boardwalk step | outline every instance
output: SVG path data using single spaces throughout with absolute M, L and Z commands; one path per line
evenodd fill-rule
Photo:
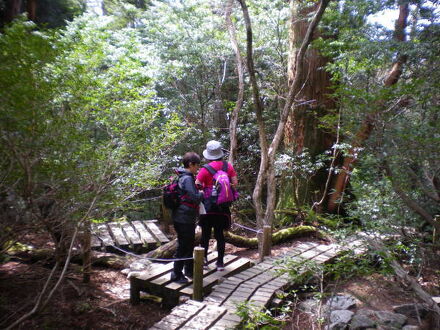
M 269 307 L 276 298 L 276 292 L 292 286 L 287 274 L 280 275 L 276 270 L 281 268 L 287 258 L 300 262 L 313 261 L 320 263 L 326 262 L 344 250 L 350 249 L 358 253 L 365 251 L 360 241 L 352 240 L 342 246 L 337 244 L 321 245 L 314 243 L 303 243 L 296 246 L 283 255 L 278 257 L 267 258 L 262 262 L 252 267 L 225 278 L 223 282 L 215 286 L 210 294 L 204 299 L 203 303 L 189 301 L 175 308 L 169 316 L 163 319 L 164 323 L 156 323 L 152 329 L 174 329 L 205 329 L 216 330 L 239 327 L 241 320 L 236 313 L 237 304 L 247 301 L 259 308 Z M 185 313 L 188 304 L 192 306 L 198 306 L 197 312 L 191 315 Z M 204 278 L 204 283 L 210 277 L 219 277 L 220 272 L 214 272 Z M 188 294 L 191 287 L 190 285 L 182 289 L 182 293 Z M 201 312 L 206 308 L 206 315 Z M 238 263 L 240 259 L 231 262 Z M 175 323 L 178 318 L 179 324 Z
M 168 264 L 155 266 L 130 278 L 131 294 L 131 302 L 135 304 L 139 301 L 139 291 L 144 291 L 157 296 L 162 297 L 162 301 L 164 305 L 173 306 L 177 305 L 180 296 L 192 296 L 193 292 L 193 288 L 191 278 L 188 283 L 180 284 L 175 282 L 171 282 L 171 275 L 173 268 L 173 262 Z M 237 273 L 247 268 L 251 267 L 251 260 L 232 255 L 225 255 L 223 260 L 225 267 L 225 271 L 217 271 L 215 265 L 217 258 L 217 252 L 208 254 L 208 259 L 209 265 L 208 269 L 203 270 L 203 291 L 205 294 L 209 293 L 214 285 L 218 283 L 220 279 Z
M 157 220 L 137 220 L 135 221 L 112 222 L 108 223 L 92 224 L 92 248 L 99 248 L 103 247 L 111 251 L 119 251 L 113 247 L 115 246 L 121 248 L 138 252 L 145 252 L 154 249 L 163 244 L 164 244 L 170 241 L 161 231 L 157 225 Z

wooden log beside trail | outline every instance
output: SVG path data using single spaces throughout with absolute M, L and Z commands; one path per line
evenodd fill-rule
M 272 244 L 278 244 L 297 237 L 319 234 L 319 230 L 312 226 L 298 226 L 280 230 L 272 234 Z M 258 248 L 258 239 L 255 237 L 251 238 L 240 236 L 228 231 L 225 231 L 225 238 L 226 242 L 238 247 L 253 248 Z M 177 247 L 177 240 L 175 239 L 147 253 L 146 257 L 151 258 L 172 258 Z M 196 246 L 200 243 L 201 236 L 201 232 L 196 232 L 195 241 Z
M 272 234 L 272 244 L 278 244 L 286 241 L 293 238 L 315 234 L 319 234 L 319 230 L 315 227 L 311 226 L 298 226 L 296 227 L 292 227 L 280 230 Z M 225 232 L 225 241 L 238 247 L 254 248 L 258 248 L 258 241 L 257 237 L 249 238 L 237 235 L 230 232 Z

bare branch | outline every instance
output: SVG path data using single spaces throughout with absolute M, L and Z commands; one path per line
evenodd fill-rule
M 395 177 L 394 177 L 391 169 L 386 160 L 383 160 L 383 167 L 386 174 L 390 180 L 392 185 L 393 189 L 396 193 L 408 207 L 418 214 L 429 223 L 438 231 L 440 231 L 440 223 L 435 219 L 433 215 L 432 215 L 417 203 L 407 195 L 396 181 Z
M 237 40 L 235 28 L 231 19 L 232 7 L 234 0 L 228 0 L 226 7 L 225 17 L 228 30 L 232 47 L 234 51 L 235 55 L 235 60 L 237 68 L 238 78 L 238 95 L 236 104 L 232 112 L 230 122 L 230 147 L 229 162 L 234 163 L 237 153 L 237 134 L 238 118 L 238 114 L 242 107 L 244 99 L 244 74 L 243 61 Z

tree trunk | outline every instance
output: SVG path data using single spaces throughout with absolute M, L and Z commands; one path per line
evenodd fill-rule
M 5 23 L 9 23 L 21 13 L 22 5 L 22 0 L 8 0 L 6 1 L 4 19 L 3 25 Z
M 238 146 L 237 138 L 238 116 L 239 111 L 242 107 L 244 99 L 244 74 L 243 61 L 238 45 L 236 34 L 235 27 L 232 22 L 231 17 L 232 10 L 233 0 L 228 0 L 226 7 L 225 15 L 226 23 L 228 30 L 232 47 L 234 51 L 235 55 L 235 59 L 238 77 L 238 92 L 237 101 L 235 106 L 232 112 L 229 126 L 230 132 L 230 147 L 229 162 L 233 164 L 235 162 L 237 155 L 237 144 Z
M 344 158 L 342 169 L 337 176 L 333 186 L 334 193 L 330 197 L 328 203 L 328 210 L 331 212 L 336 212 L 338 207 L 342 201 L 343 195 L 350 178 L 354 165 L 358 158 L 358 149 L 362 147 L 370 135 L 375 126 L 376 119 L 379 113 L 384 110 L 384 105 L 379 103 L 375 106 L 375 110 L 371 114 L 367 114 L 356 135 L 348 156 Z M 399 6 L 399 16 L 395 25 L 394 39 L 399 42 L 405 42 L 406 37 L 405 33 L 405 29 L 407 25 L 407 20 L 409 13 L 409 6 L 407 2 Z M 397 83 L 401 75 L 403 66 L 406 60 L 406 56 L 400 53 L 383 83 L 386 88 Z
M 309 48 L 304 57 L 304 69 L 299 75 L 296 66 L 296 59 L 302 42 L 308 29 L 309 23 L 305 18 L 317 9 L 318 4 L 304 1 L 292 1 L 291 6 L 291 22 L 289 36 L 289 42 L 290 46 L 288 68 L 288 80 L 290 87 L 295 79 L 299 79 L 302 87 L 295 96 L 295 101 L 306 104 L 296 106 L 295 111 L 289 114 L 284 131 L 284 144 L 286 149 L 290 149 L 295 154 L 301 154 L 306 148 L 313 160 L 315 156 L 331 148 L 335 139 L 334 134 L 327 133 L 324 129 L 319 128 L 320 118 L 332 112 L 336 106 L 334 99 L 329 96 L 333 92 L 331 86 L 331 75 L 324 69 L 330 58 L 323 57 L 316 49 Z M 291 180 L 284 180 L 280 190 L 280 196 L 287 195 L 291 198 L 280 198 L 280 202 L 285 201 L 286 205 L 280 204 L 276 207 L 282 208 L 291 207 L 296 203 L 291 199 L 295 193 L 299 204 L 310 204 L 320 198 L 323 192 L 328 173 L 323 169 L 309 180 L 305 179 L 298 182 L 287 182 Z M 320 34 L 316 29 L 312 39 L 319 38 Z
M 265 126 L 262 114 L 263 106 L 259 94 L 259 90 L 255 75 L 255 71 L 253 62 L 252 39 L 252 31 L 247 7 L 244 0 L 239 0 L 242 7 L 247 33 L 247 58 L 248 70 L 253 92 L 256 114 L 259 130 L 259 134 L 261 154 L 260 166 L 253 194 L 253 199 L 256 210 L 257 224 L 260 229 L 265 225 L 272 225 L 274 213 L 276 196 L 276 185 L 274 164 L 277 151 L 284 131 L 288 116 L 295 102 L 295 97 L 301 89 L 301 81 L 297 78 L 302 76 L 304 69 L 304 59 L 306 51 L 312 40 L 314 32 L 321 19 L 324 12 L 328 5 L 330 0 L 320 0 L 318 8 L 309 25 L 296 57 L 296 76 L 289 89 L 285 104 L 280 117 L 277 129 L 269 146 L 265 130 Z M 262 193 L 266 181 L 267 193 L 266 210 L 263 210 Z
M 247 6 L 245 0 L 238 0 L 241 6 L 245 23 L 246 29 L 247 68 L 249 73 L 249 77 L 252 88 L 253 98 L 259 133 L 259 141 L 261 152 L 261 157 L 260 166 L 252 197 L 256 211 L 257 226 L 262 229 L 265 222 L 265 218 L 262 200 L 264 186 L 268 165 L 268 145 L 265 124 L 263 118 L 263 105 L 261 100 L 255 72 L 255 69 L 253 59 L 253 40 L 251 24 Z
M 28 15 L 28 19 L 35 22 L 36 21 L 37 5 L 37 0 L 27 0 L 26 9 Z

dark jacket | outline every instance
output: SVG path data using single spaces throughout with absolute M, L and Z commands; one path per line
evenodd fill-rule
M 173 222 L 192 224 L 196 223 L 196 218 L 199 212 L 198 206 L 203 199 L 203 192 L 198 191 L 195 185 L 195 179 L 193 174 L 189 172 L 184 169 L 179 169 L 179 178 L 178 182 L 179 188 L 179 194 L 181 194 L 181 200 L 185 201 L 181 203 L 177 209 L 173 210 L 172 216 Z M 191 204 L 196 207 L 195 208 L 185 204 L 186 203 Z

